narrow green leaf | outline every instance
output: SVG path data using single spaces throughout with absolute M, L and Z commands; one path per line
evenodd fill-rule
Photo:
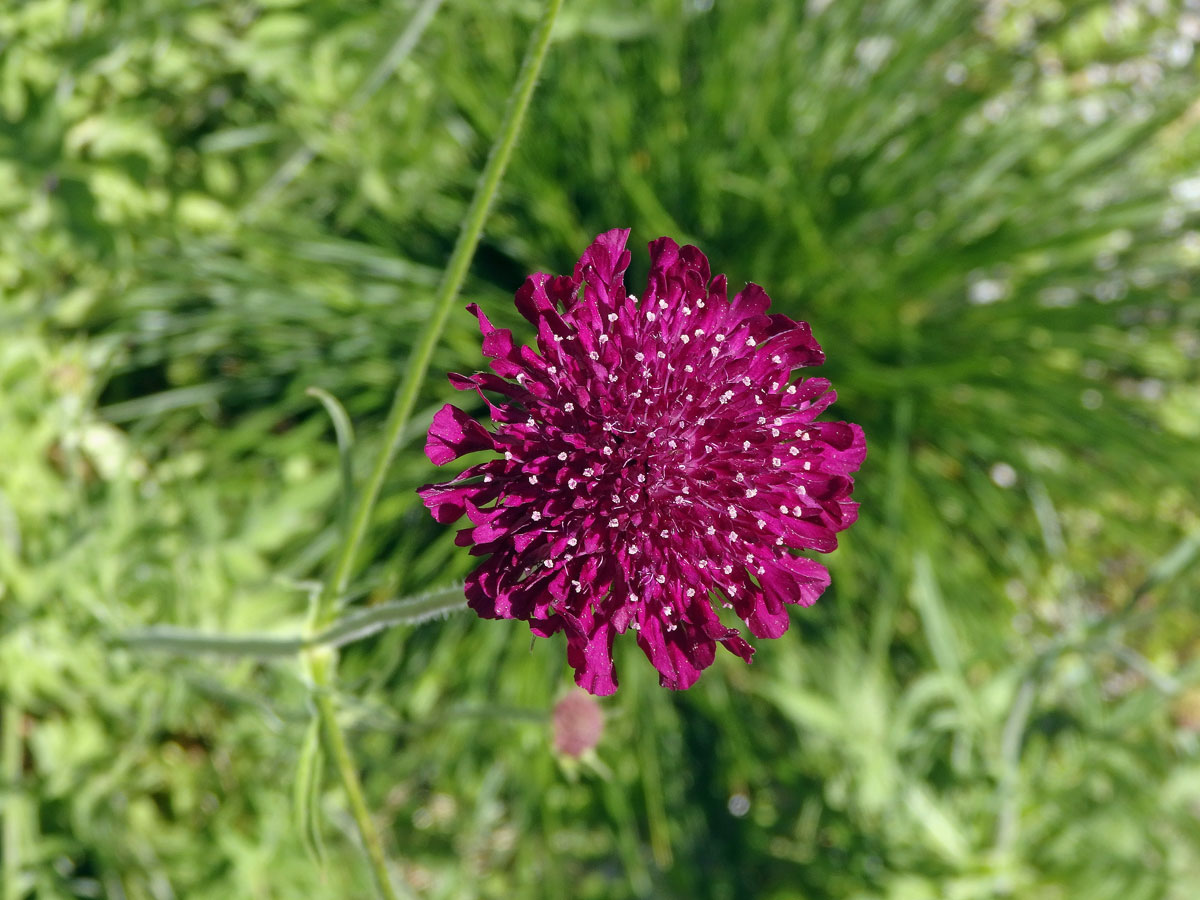
M 116 643 L 130 649 L 157 651 L 191 656 L 212 655 L 232 657 L 269 659 L 294 656 L 304 650 L 319 647 L 337 648 L 356 642 L 388 628 L 404 625 L 415 625 L 467 608 L 461 583 L 429 592 L 352 610 L 323 631 L 310 638 L 299 636 L 238 636 L 204 632 L 170 626 L 153 626 L 124 633 L 115 638 Z
M 354 487 L 353 468 L 353 450 L 355 443 L 355 436 L 352 423 L 342 404 L 331 394 L 323 389 L 315 386 L 311 386 L 306 389 L 306 394 L 319 400 L 325 408 L 333 423 L 338 443 L 341 480 L 340 503 L 339 501 L 340 520 L 344 529 L 347 524 Z
M 1172 580 L 1181 574 L 1200 557 L 1200 529 L 1182 539 L 1171 550 L 1152 565 L 1145 579 L 1136 591 L 1135 596 L 1140 596 L 1151 590 Z
M 247 657 L 265 659 L 293 656 L 305 648 L 306 643 L 301 637 L 237 636 L 208 633 L 171 626 L 152 626 L 120 634 L 116 638 L 116 643 L 129 649 L 165 652 L 188 656 L 215 655 L 242 658 Z
M 911 597 L 920 617 L 931 651 L 938 666 L 943 672 L 956 678 L 961 678 L 961 665 L 958 643 L 928 556 L 922 553 L 914 556 L 914 575 L 911 590 Z
M 353 610 L 311 640 L 313 646 L 341 647 L 363 639 L 382 630 L 400 625 L 416 625 L 455 611 L 467 609 L 462 584 L 452 586 L 427 593 Z
M 294 823 L 306 853 L 313 862 L 320 866 L 324 864 L 325 852 L 319 824 L 317 808 L 320 791 L 323 755 L 320 739 L 320 719 L 314 716 L 307 727 L 298 760 L 293 788 L 293 809 Z

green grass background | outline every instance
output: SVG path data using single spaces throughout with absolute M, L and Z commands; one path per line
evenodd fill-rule
M 468 614 L 375 636 L 343 653 L 339 702 L 396 875 L 421 897 L 1190 900 L 1200 886 L 1200 474 L 1200 63 L 1200 7 L 1195 2 L 1036 0 L 567 0 L 538 93 L 463 294 L 527 338 L 510 296 L 527 271 L 565 272 L 595 232 L 628 225 L 636 248 L 662 233 L 697 243 L 734 284 L 760 282 L 780 310 L 811 322 L 839 392 L 837 415 L 863 424 L 871 450 L 857 487 L 862 518 L 830 560 L 834 587 L 747 667 L 727 654 L 687 693 L 667 693 L 629 640 L 618 649 L 621 690 L 605 702 L 607 733 L 592 758 L 574 763 L 552 753 L 548 713 L 571 683 L 561 641 L 531 641 L 522 623 L 478 621 Z M 307 386 L 335 393 L 356 420 L 365 470 L 394 386 L 422 325 L 541 5 L 523 0 L 29 0 L 0 7 L 0 795 L 3 898 L 363 898 L 371 887 L 335 775 L 303 772 L 311 710 L 300 664 L 171 656 L 119 647 L 117 635 L 153 623 L 240 634 L 296 634 L 336 534 L 338 456 L 331 426 Z M 463 577 L 470 560 L 423 511 L 412 489 L 435 476 L 421 449 L 420 428 L 453 393 L 439 373 L 481 365 L 473 317 L 454 313 L 376 518 L 356 605 L 414 593 Z

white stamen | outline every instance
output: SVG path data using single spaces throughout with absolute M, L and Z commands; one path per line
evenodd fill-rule
M 563 407 L 564 411 L 571 412 L 576 408 L 572 402 L 566 402 Z
M 565 451 L 558 453 L 556 458 L 561 461 L 565 461 L 567 459 L 567 455 Z

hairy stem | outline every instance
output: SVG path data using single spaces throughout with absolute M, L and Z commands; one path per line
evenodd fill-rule
M 548 50 L 552 28 L 563 0 L 549 0 L 544 15 L 527 51 L 498 137 L 491 150 L 434 300 L 433 313 L 418 345 L 411 354 L 405 375 L 396 392 L 384 429 L 384 442 L 367 482 L 358 499 L 331 576 L 324 585 L 317 624 L 322 628 L 330 623 L 337 602 L 348 586 L 377 501 L 402 436 L 409 421 L 432 356 L 452 306 L 464 281 L 487 216 L 510 158 Z
M 346 793 L 349 806 L 370 864 L 379 895 L 386 900 L 398 900 L 399 896 L 392 884 L 382 843 L 367 806 L 360 779 L 341 726 L 337 719 L 337 711 L 329 689 L 333 676 L 333 659 L 328 659 L 312 667 L 314 682 L 314 699 L 327 751 L 337 770 Z
M 492 147 L 435 297 L 432 316 L 416 348 L 411 354 L 405 376 L 398 387 L 384 427 L 383 443 L 368 479 L 357 500 L 335 562 L 314 607 L 311 626 L 316 633 L 325 630 L 336 617 L 338 602 L 344 595 L 354 571 L 383 484 L 410 419 L 432 356 L 452 306 L 463 284 L 485 222 L 511 155 L 548 51 L 552 29 L 562 5 L 562 0 L 548 0 L 540 25 L 531 40 L 509 102 L 500 133 Z M 329 658 L 310 662 L 317 708 L 327 749 L 338 770 L 382 898 L 392 900 L 397 896 L 388 875 L 383 847 L 368 811 L 357 771 L 336 714 L 332 691 L 336 678 L 336 655 L 328 650 Z

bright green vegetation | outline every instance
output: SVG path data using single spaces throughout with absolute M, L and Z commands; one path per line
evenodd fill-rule
M 571 682 L 561 641 L 530 641 L 525 625 L 467 615 L 379 631 L 342 648 L 335 699 L 397 882 L 419 897 L 1191 900 L 1200 881 L 1200 166 L 1200 9 L 1173 2 L 894 0 L 567 0 L 540 85 L 462 294 L 528 338 L 509 300 L 527 271 L 566 271 L 596 231 L 630 225 L 636 245 L 664 233 L 698 243 L 733 283 L 761 282 L 781 310 L 812 322 L 840 396 L 835 412 L 865 426 L 871 451 L 858 483 L 863 516 L 830 560 L 835 587 L 748 667 L 727 654 L 686 694 L 664 692 L 630 640 L 619 643 L 620 692 L 604 704 L 609 728 L 593 759 L 557 760 L 549 738 L 549 711 Z M 340 464 L 333 426 L 310 385 L 338 397 L 356 424 L 359 481 L 376 455 L 388 404 L 424 324 L 542 4 L 520 1 L 32 0 L 0 8 L 0 900 L 370 897 L 371 880 L 339 779 L 316 747 L 307 670 L 297 658 L 170 654 L 118 639 L 151 624 L 258 637 L 299 636 L 338 539 Z M 377 511 L 347 603 L 356 609 L 452 585 L 471 560 L 422 509 L 412 489 L 433 477 L 419 433 L 452 391 L 438 373 L 481 365 L 473 317 L 453 311 Z

